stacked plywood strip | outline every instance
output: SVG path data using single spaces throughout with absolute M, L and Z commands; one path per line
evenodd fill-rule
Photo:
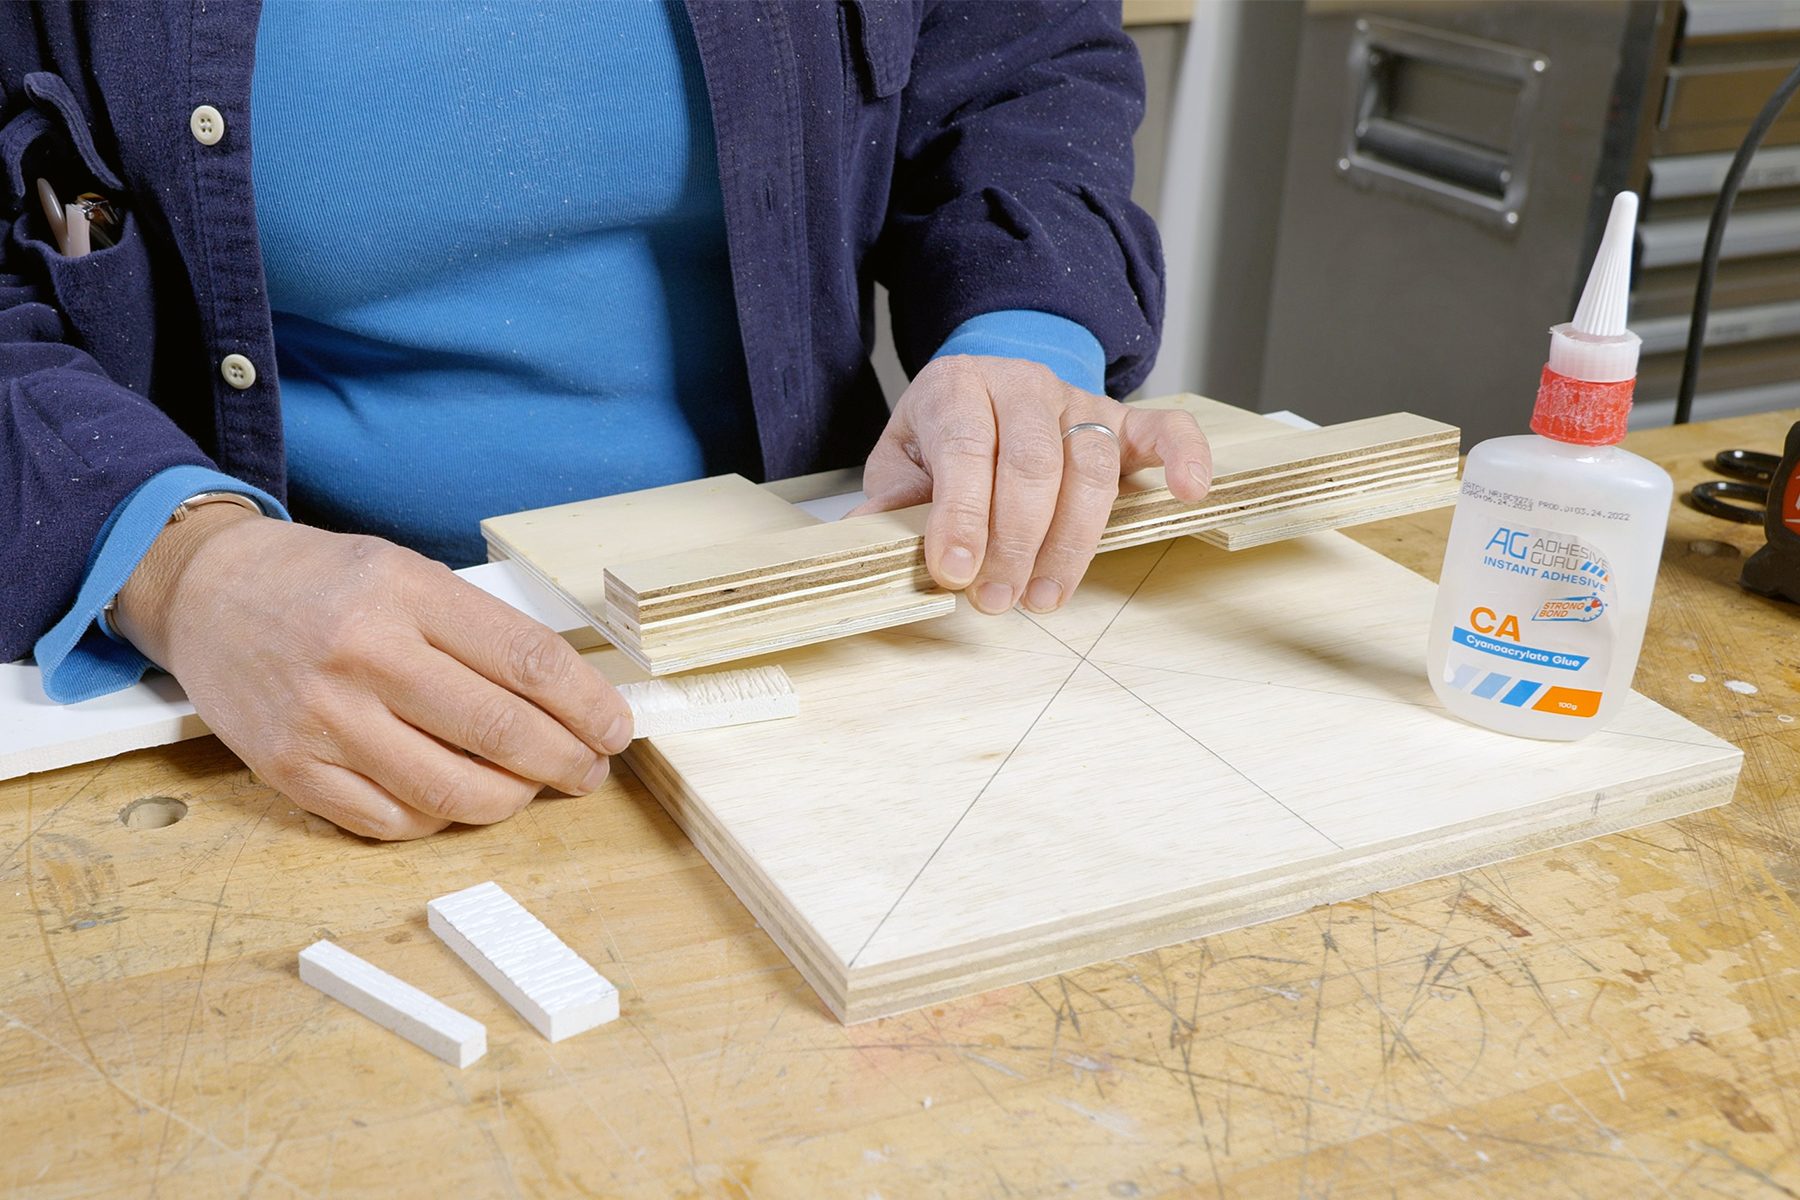
M 946 615 L 954 597 L 935 587 L 924 565 L 925 506 L 820 524 L 773 493 L 733 476 L 489 519 L 482 526 L 494 555 L 513 559 L 580 609 L 627 657 L 657 676 Z M 1145 402 L 1148 407 L 1182 408 L 1196 417 L 1214 445 L 1214 488 L 1201 506 L 1188 506 L 1169 494 L 1158 470 L 1127 477 L 1102 540 L 1103 552 L 1192 533 L 1232 549 L 1449 503 L 1454 494 L 1458 430 L 1406 413 L 1304 431 L 1200 397 L 1178 396 Z
M 934 587 L 925 564 L 923 544 L 927 505 L 824 524 L 796 524 L 635 561 L 616 558 L 604 568 L 602 596 L 570 593 L 620 649 L 653 675 L 681 671 L 941 615 L 948 610 L 946 595 Z M 1209 496 L 1195 507 L 1172 497 L 1158 471 L 1142 471 L 1125 479 L 1099 546 L 1105 551 L 1215 530 L 1231 548 L 1230 529 L 1243 528 L 1242 544 L 1257 544 L 1303 533 L 1448 502 L 1454 483 L 1459 434 L 1454 427 L 1409 414 L 1396 414 L 1319 429 L 1269 431 L 1235 420 L 1215 439 L 1215 478 Z M 575 569 L 563 547 L 511 537 L 506 545 L 552 582 Z M 513 517 L 489 523 L 490 530 L 502 530 Z
M 781 658 L 807 703 L 799 719 L 634 744 L 627 760 L 840 1018 L 859 1021 L 1726 802 L 1742 761 L 1738 750 L 1649 700 L 1633 695 L 1612 727 L 1574 744 L 1511 738 L 1461 723 L 1442 712 L 1424 674 L 1424 643 L 1436 589 L 1426 580 L 1339 535 L 1326 534 L 1232 555 L 1187 538 L 1102 556 L 1068 606 L 1049 616 L 957 614 L 900 629 L 815 645 Z

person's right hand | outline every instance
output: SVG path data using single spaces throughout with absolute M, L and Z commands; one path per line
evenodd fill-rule
M 608 756 L 626 747 L 632 736 L 630 710 L 616 691 L 556 634 L 424 557 L 377 538 L 329 533 L 214 503 L 167 527 L 118 596 L 114 629 L 177 678 L 211 730 L 261 777 L 303 808 L 358 834 L 390 840 L 424 836 L 452 822 L 489 823 L 505 819 L 529 803 L 546 784 L 571 795 L 591 792 L 607 777 Z

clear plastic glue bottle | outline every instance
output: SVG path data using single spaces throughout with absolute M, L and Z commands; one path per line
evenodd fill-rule
M 1461 719 L 1502 732 L 1550 740 L 1575 740 L 1605 727 L 1628 695 L 1646 627 L 1672 496 L 1672 482 L 1665 470 L 1615 445 L 1625 435 L 1641 340 L 1625 328 L 1637 195 L 1618 194 L 1573 322 L 1555 326 L 1530 426 L 1534 434 L 1486 440 L 1469 453 L 1449 539 L 1427 651 L 1429 680 L 1446 708 Z

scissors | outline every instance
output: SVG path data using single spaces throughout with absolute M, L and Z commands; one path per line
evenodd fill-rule
M 1743 523 L 1762 523 L 1769 498 L 1769 485 L 1781 460 L 1777 455 L 1739 449 L 1727 449 L 1717 452 L 1710 465 L 1714 471 L 1734 478 L 1706 481 L 1695 485 L 1688 494 L 1690 505 L 1701 511 L 1726 520 Z M 1729 502 L 1733 499 L 1751 501 L 1756 507 Z

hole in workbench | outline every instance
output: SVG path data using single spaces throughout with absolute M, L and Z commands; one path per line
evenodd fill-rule
M 136 830 L 162 828 L 180 821 L 187 815 L 188 807 L 182 800 L 165 796 L 151 796 L 138 799 L 125 806 L 120 812 L 119 819 L 127 828 Z

